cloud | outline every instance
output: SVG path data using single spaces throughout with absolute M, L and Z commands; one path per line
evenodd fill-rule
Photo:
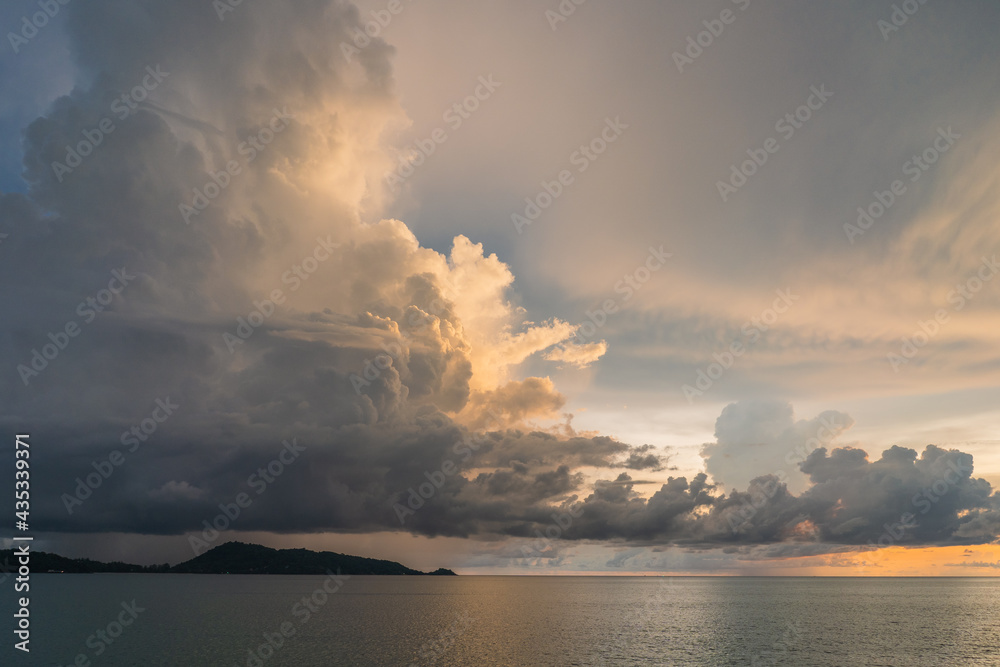
M 795 420 L 792 405 L 786 401 L 750 399 L 728 405 L 717 420 L 715 428 L 716 442 L 704 446 L 701 453 L 705 461 L 706 469 L 717 483 L 721 483 L 732 489 L 745 488 L 753 478 L 765 473 L 780 474 L 788 487 L 795 491 L 802 491 L 807 485 L 807 477 L 799 471 L 797 464 L 811 452 L 834 441 L 855 422 L 849 416 L 836 411 L 827 411 L 810 420 Z
M 576 490 L 582 481 L 576 468 L 647 464 L 654 459 L 630 460 L 633 448 L 610 438 L 552 434 L 535 430 L 532 420 L 559 417 L 565 400 L 547 377 L 514 378 L 513 371 L 523 360 L 569 339 L 576 327 L 556 319 L 533 324 L 509 298 L 514 276 L 500 258 L 460 235 L 446 255 L 423 246 L 400 220 L 366 221 L 365 213 L 380 207 L 388 162 L 382 135 L 405 121 L 393 91 L 389 47 L 377 39 L 351 64 L 337 46 L 360 25 L 358 11 L 343 2 L 314 2 L 290 12 L 269 5 L 242 6 L 221 22 L 204 2 L 136 3 L 125 13 L 111 0 L 68 9 L 67 28 L 75 64 L 89 75 L 25 130 L 24 159 L 29 195 L 3 195 L 0 204 L 5 241 L 1 303 L 13 314 L 0 325 L 0 351 L 8 366 L 0 381 L 4 420 L 35 425 L 34 437 L 54 444 L 39 456 L 51 472 L 42 483 L 50 500 L 37 508 L 56 530 L 71 532 L 121 531 L 152 534 L 191 531 L 247 487 L 250 476 L 275 458 L 284 439 L 294 437 L 306 448 L 308 464 L 290 467 L 240 520 L 240 529 L 299 531 L 399 529 L 391 504 L 448 459 L 460 460 L 473 428 L 491 430 L 472 465 L 493 470 L 454 477 L 406 529 L 427 534 L 468 535 L 505 527 L 508 516 L 537 515 L 543 503 Z M 158 398 L 168 398 L 180 408 L 128 454 L 122 467 L 69 514 L 64 501 L 151 411 Z M 119 116 L 120 96 L 153 75 L 148 101 Z M 55 355 L 32 357 L 63 336 L 68 323 L 77 327 Z M 133 277 L 102 301 L 115 270 Z
M 531 418 L 549 419 L 559 417 L 559 411 L 565 404 L 565 398 L 555 390 L 553 382 L 547 378 L 529 378 L 523 381 L 512 381 L 491 391 L 479 392 L 475 394 L 466 409 L 465 414 L 469 415 L 467 424 L 472 428 L 479 429 L 492 423 L 494 428 L 501 426 L 514 426 L 522 423 Z
M 569 343 L 559 346 L 544 354 L 544 359 L 551 361 L 562 361 L 580 368 L 585 368 L 598 360 L 606 353 L 608 346 L 605 340 L 586 344 Z
M 966 563 L 946 563 L 945 567 L 970 567 L 979 568 L 1000 569 L 1000 562 L 971 561 Z
M 972 456 L 928 445 L 920 456 L 912 449 L 893 447 L 883 452 L 880 459 L 871 462 L 865 452 L 857 448 L 816 449 L 799 465 L 813 485 L 799 495 L 792 495 L 777 476 L 765 475 L 752 480 L 747 490 L 721 495 L 702 473 L 689 482 L 684 478 L 672 478 L 646 501 L 633 491 L 627 473 L 618 478 L 627 484 L 599 487 L 580 504 L 582 516 L 566 534 L 569 539 L 616 540 L 650 544 L 661 543 L 697 545 L 799 543 L 829 549 L 834 545 L 915 545 L 982 544 L 996 539 L 995 523 L 1000 516 L 1000 498 L 985 480 L 972 478 Z
M 640 470 L 647 469 L 655 471 L 662 470 L 666 464 L 666 459 L 660 455 L 649 453 L 656 448 L 650 445 L 643 445 L 634 448 L 634 450 L 624 464 L 626 468 L 633 470 Z M 636 481 L 635 483 L 641 483 Z

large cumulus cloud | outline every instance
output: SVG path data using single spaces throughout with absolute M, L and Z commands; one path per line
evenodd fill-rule
M 705 459 L 706 469 L 716 481 L 724 484 L 731 489 L 745 488 L 756 477 L 764 473 L 783 474 L 788 487 L 795 491 L 802 491 L 808 483 L 805 473 L 800 472 L 797 465 L 812 451 L 833 442 L 854 423 L 850 416 L 831 409 L 811 419 L 795 420 L 792 405 L 784 400 L 742 400 L 727 406 L 717 420 L 715 429 L 716 441 L 703 447 L 702 454 Z
M 241 521 L 240 529 L 293 531 L 401 529 L 392 502 L 449 458 L 465 464 L 460 444 L 486 429 L 466 476 L 455 476 L 405 529 L 434 534 L 470 535 L 580 486 L 579 467 L 657 467 L 659 457 L 608 438 L 575 436 L 567 425 L 539 431 L 533 423 L 561 419 L 565 400 L 548 378 L 516 378 L 513 368 L 571 338 L 576 326 L 556 320 L 533 324 L 509 299 L 514 276 L 500 258 L 460 235 L 447 255 L 422 246 L 403 222 L 372 217 L 384 202 L 383 176 L 390 166 L 381 136 L 406 120 L 393 93 L 389 46 L 378 39 L 348 61 L 340 47 L 360 24 L 357 9 L 344 2 L 303 0 L 286 6 L 244 4 L 220 21 L 211 5 L 194 0 L 171 3 L 100 1 L 67 8 L 71 56 L 79 72 L 77 85 L 23 131 L 26 195 L 1 195 L 0 214 L 4 239 L 0 304 L 9 315 L 0 326 L 0 419 L 12 431 L 30 431 L 39 444 L 36 514 L 53 531 L 175 533 L 191 530 L 246 487 L 247 476 L 276 457 L 284 440 L 294 439 L 307 450 Z M 115 449 L 125 452 L 125 464 L 69 514 L 66 497 Z M 152 435 L 122 436 L 167 400 L 178 406 Z M 122 95 L 145 98 L 119 117 Z
M 812 484 L 798 496 L 790 492 L 779 475 L 765 474 L 751 481 L 746 491 L 722 492 L 701 473 L 692 479 L 672 478 L 646 500 L 637 493 L 628 473 L 621 473 L 615 485 L 598 486 L 576 509 L 580 516 L 561 536 L 568 539 L 617 540 L 641 544 L 672 544 L 699 547 L 730 544 L 770 544 L 786 542 L 815 549 L 817 545 L 937 545 L 989 543 L 997 539 L 997 521 L 1000 516 L 1000 497 L 986 480 L 975 478 L 972 457 L 965 453 L 929 445 L 921 453 L 895 445 L 873 461 L 864 450 L 851 447 L 814 450 L 799 466 Z

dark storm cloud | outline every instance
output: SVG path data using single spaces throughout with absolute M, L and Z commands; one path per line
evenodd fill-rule
M 747 490 L 721 495 L 699 474 L 690 484 L 685 478 L 673 478 L 647 501 L 638 496 L 629 485 L 599 488 L 581 504 L 582 517 L 565 533 L 564 538 L 600 540 L 616 539 L 651 544 L 659 542 L 694 545 L 798 543 L 856 545 L 933 545 L 986 543 L 996 540 L 1000 501 L 988 482 L 973 477 L 972 457 L 957 450 L 945 450 L 930 444 L 920 456 L 912 449 L 893 446 L 872 462 L 864 451 L 855 448 L 817 449 L 800 466 L 814 484 L 799 496 L 791 494 L 777 476 L 767 475 L 754 479 Z
M 635 448 L 634 452 L 630 454 L 625 464 L 626 468 L 634 470 L 647 470 L 658 471 L 664 469 L 666 463 L 662 457 L 656 454 L 646 453 L 654 449 L 651 445 L 644 445 Z

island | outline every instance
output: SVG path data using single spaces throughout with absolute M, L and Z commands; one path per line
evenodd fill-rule
M 86 559 L 73 559 L 46 552 L 32 552 L 30 565 L 31 573 L 151 573 L 218 574 L 322 575 L 330 571 L 350 575 L 393 575 L 456 576 L 455 572 L 442 567 L 430 573 L 414 570 L 396 562 L 348 555 L 325 551 L 317 552 L 305 549 L 274 549 L 260 545 L 231 541 L 216 547 L 192 559 L 173 566 L 168 564 L 144 566 L 118 562 L 105 563 Z M 15 572 L 17 568 L 13 550 L 2 550 L 0 554 L 0 571 Z

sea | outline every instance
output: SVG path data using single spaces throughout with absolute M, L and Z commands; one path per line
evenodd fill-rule
M 29 654 L 13 649 L 13 595 L 4 594 L 3 665 L 229 667 L 374 665 L 505 666 L 621 665 L 783 665 L 806 666 L 1000 665 L 1000 578 L 549 577 L 459 576 L 455 577 L 182 575 L 176 574 L 38 574 L 31 577 Z

